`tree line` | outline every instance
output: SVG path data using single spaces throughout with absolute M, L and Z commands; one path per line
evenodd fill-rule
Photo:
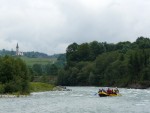
M 30 52 L 23 52 L 23 56 L 30 58 L 57 58 L 63 54 L 59 54 L 49 55 L 44 53 L 32 51 Z M 12 51 L 3 49 L 1 50 L 0 51 L 0 56 L 10 55 L 11 56 L 16 56 L 16 51 L 12 50 L 10 50 Z
M 128 41 L 122 42 L 120 42 L 116 44 L 104 42 L 100 42 L 94 41 L 90 43 L 83 43 L 79 45 L 80 44 L 74 43 L 69 45 L 66 50 L 66 57 L 67 63 L 65 67 L 59 71 L 58 76 L 58 84 L 61 85 L 86 85 L 107 86 L 114 86 L 127 87 L 133 84 L 138 84 L 142 86 L 140 87 L 149 87 L 150 85 L 150 39 L 148 38 L 142 37 L 138 37 L 136 41 L 132 43 Z

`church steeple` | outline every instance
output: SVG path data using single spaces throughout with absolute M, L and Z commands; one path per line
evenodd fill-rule
M 16 48 L 19 48 L 18 43 L 17 44 Z
M 19 53 L 19 47 L 17 42 L 16 50 L 16 54 L 18 57 Z

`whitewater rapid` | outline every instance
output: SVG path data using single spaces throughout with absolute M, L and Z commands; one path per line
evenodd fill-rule
M 150 89 L 129 89 L 121 88 L 119 89 L 122 96 L 114 97 L 99 97 L 97 94 L 99 87 L 68 87 L 66 88 L 73 90 L 71 91 L 53 91 L 45 92 L 33 93 L 29 96 L 25 97 L 13 98 L 0 98 L 0 113 L 112 113 L 150 113 Z

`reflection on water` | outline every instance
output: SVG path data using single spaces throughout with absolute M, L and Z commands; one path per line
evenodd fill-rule
M 116 113 L 150 113 L 149 104 L 150 106 L 150 90 L 130 89 L 120 89 L 120 94 L 121 92 L 122 96 L 116 97 L 100 97 L 95 93 L 97 92 L 99 88 L 97 87 L 67 87 L 73 91 L 52 91 L 48 92 L 32 93 L 30 96 L 17 98 L 0 98 L 0 113 L 111 113 L 109 112 Z

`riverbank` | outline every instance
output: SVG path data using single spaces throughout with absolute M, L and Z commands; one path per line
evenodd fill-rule
M 31 82 L 30 85 L 30 90 L 31 94 L 33 92 L 41 92 L 48 91 L 52 91 L 55 86 L 56 85 L 53 85 L 45 83 L 35 82 Z
M 8 94 L 2 94 L 1 93 L 0 98 L 14 98 L 21 97 L 25 97 L 29 95 L 20 95 Z
M 27 94 L 22 94 L 18 92 L 12 93 L 3 94 L 3 93 L 0 94 L 0 98 L 10 98 L 21 97 L 25 97 L 29 95 L 31 95 L 29 94 L 33 92 L 42 92 L 49 91 L 53 91 L 53 90 L 55 86 L 56 85 L 53 85 L 45 83 L 35 82 L 31 82 L 30 84 L 30 93 L 29 93 Z
M 141 89 L 146 89 L 150 88 L 150 81 L 146 81 L 148 82 L 139 82 L 130 84 L 127 86 L 128 88 Z

